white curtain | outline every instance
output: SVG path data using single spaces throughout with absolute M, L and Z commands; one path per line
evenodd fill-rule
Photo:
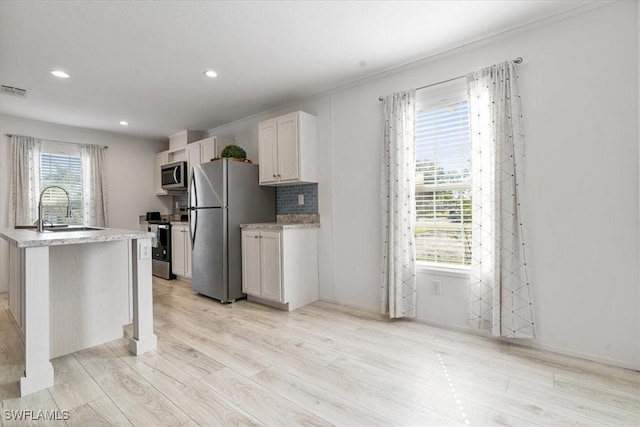
M 531 294 L 526 262 L 521 211 L 524 156 L 524 140 L 521 101 L 518 89 L 517 66 L 510 61 L 467 75 L 472 145 L 472 200 L 473 204 L 472 259 L 469 309 L 468 318 L 471 326 L 480 329 L 491 329 L 492 335 L 516 338 L 534 338 Z
M 107 204 L 107 195 L 106 180 L 104 168 L 105 147 L 94 145 L 81 145 L 81 151 L 83 182 L 83 222 L 85 226 L 108 227 Z
M 384 100 L 385 128 L 382 161 L 381 189 L 383 249 L 383 261 L 380 303 L 382 313 L 389 313 L 391 318 L 416 317 L 415 239 L 414 235 L 415 223 L 415 167 L 414 138 L 415 90 L 407 90 L 389 95 Z
M 11 191 L 10 225 L 33 225 L 37 219 L 38 213 L 38 200 L 40 192 L 40 163 L 41 141 L 35 138 L 26 136 L 12 135 L 11 140 L 13 155 L 12 168 Z

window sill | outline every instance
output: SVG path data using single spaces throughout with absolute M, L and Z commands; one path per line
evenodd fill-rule
M 471 274 L 470 267 L 465 267 L 447 266 L 437 265 L 426 263 L 422 263 L 418 262 L 416 265 L 416 273 L 421 274 L 435 274 L 443 276 L 457 277 L 464 278 L 470 278 Z

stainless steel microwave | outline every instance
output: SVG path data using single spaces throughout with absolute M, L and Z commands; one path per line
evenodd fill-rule
M 163 189 L 170 190 L 187 190 L 187 163 L 183 161 L 167 164 L 161 166 L 161 185 Z

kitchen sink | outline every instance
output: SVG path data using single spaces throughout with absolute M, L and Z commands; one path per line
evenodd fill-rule
M 45 228 L 44 232 L 68 232 L 85 231 L 104 230 L 101 228 L 90 227 L 78 226 L 70 226 L 66 227 L 59 227 Z
M 64 224 L 56 224 L 58 225 L 47 226 L 43 227 L 45 232 L 66 232 L 85 231 L 102 230 L 103 228 L 90 227 L 80 226 L 71 226 Z M 17 225 L 14 229 L 27 229 L 31 230 L 36 231 L 36 225 Z

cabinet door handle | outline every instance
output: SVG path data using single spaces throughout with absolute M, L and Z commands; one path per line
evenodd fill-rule
M 276 178 L 276 174 L 273 174 L 273 177 Z
M 277 177 L 280 178 L 281 176 L 282 175 L 278 174 Z

